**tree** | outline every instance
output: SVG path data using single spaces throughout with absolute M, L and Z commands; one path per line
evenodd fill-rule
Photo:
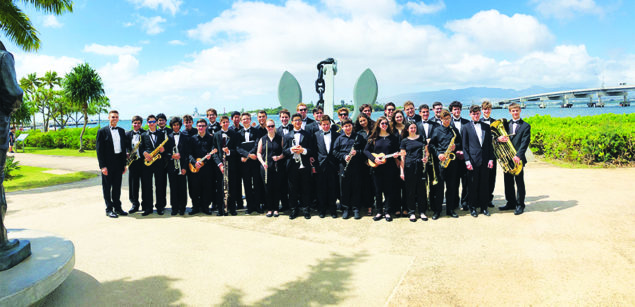
M 36 99 L 36 92 L 39 87 L 41 83 L 40 79 L 37 77 L 36 73 L 32 73 L 20 79 L 20 86 L 25 93 L 24 101 L 23 105 L 28 104 L 30 115 L 34 116 L 33 117 L 33 128 L 35 131 L 36 127 L 35 115 L 37 102 Z
M 66 75 L 63 82 L 63 87 L 66 95 L 73 104 L 80 108 L 84 118 L 84 123 L 80 138 L 79 152 L 83 152 L 83 138 L 88 122 L 88 112 L 91 105 L 100 101 L 104 95 L 103 83 L 101 78 L 97 72 L 87 63 L 84 63 L 72 68 L 71 72 Z
M 55 87 L 59 87 L 61 84 L 62 78 L 58 76 L 57 72 L 53 71 L 47 71 L 44 76 L 39 78 L 40 82 L 40 86 L 38 90 L 39 96 L 38 106 L 43 118 L 43 130 L 44 132 L 48 131 L 49 121 L 52 117 L 57 124 L 56 111 L 62 108 L 56 104 L 60 103 L 61 97 L 61 92 L 54 90 Z
M 40 40 L 37 31 L 33 26 L 28 16 L 15 4 L 16 0 L 2 0 L 0 3 L 0 31 L 4 32 L 6 36 L 26 51 L 37 51 L 40 46 Z M 32 5 L 38 10 L 48 14 L 60 15 L 67 11 L 72 12 L 72 0 L 24 0 L 20 2 Z

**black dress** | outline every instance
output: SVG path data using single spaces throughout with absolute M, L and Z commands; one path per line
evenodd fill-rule
M 262 164 L 260 164 L 260 171 L 263 182 L 267 181 L 264 186 L 265 190 L 265 211 L 277 211 L 280 198 L 280 188 L 281 184 L 280 180 L 281 178 L 280 173 L 284 171 L 284 165 L 279 161 L 273 161 L 273 156 L 278 156 L 282 154 L 282 137 L 277 133 L 272 140 L 268 135 L 263 136 L 258 143 L 262 143 L 261 156 L 267 161 L 268 169 L 266 172 Z
M 427 207 L 427 203 L 425 179 L 426 175 L 424 171 L 422 159 L 424 154 L 424 147 L 426 143 L 422 136 L 415 139 L 405 138 L 401 141 L 400 149 L 405 150 L 406 152 L 404 167 L 405 199 L 408 209 L 408 215 L 416 214 L 417 208 L 420 213 L 425 213 Z
M 397 164 L 390 158 L 386 163 L 379 165 L 371 170 L 373 174 L 373 178 L 375 189 L 375 207 L 377 214 L 381 214 L 390 213 L 392 207 L 397 204 L 394 204 L 395 184 L 399 180 Z M 397 152 L 399 149 L 399 139 L 393 134 L 383 137 L 379 137 L 374 140 L 369 140 L 365 148 L 364 153 L 369 160 L 374 160 L 372 153 L 378 154 L 381 153 L 388 155 Z M 385 198 L 384 205 L 381 201 Z

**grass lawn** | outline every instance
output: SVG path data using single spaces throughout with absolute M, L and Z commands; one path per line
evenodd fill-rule
M 90 178 L 98 176 L 97 174 L 86 172 L 77 172 L 60 175 L 47 173 L 43 172 L 51 169 L 45 168 L 21 165 L 19 170 L 15 171 L 16 175 L 13 179 L 4 181 L 5 192 L 10 192 L 55 185 L 59 184 L 68 183 Z
M 30 147 L 26 147 L 24 151 L 26 153 L 36 154 L 49 155 L 67 156 L 82 157 L 92 157 L 96 158 L 96 150 L 87 150 L 83 153 L 81 153 L 76 149 L 70 149 L 62 148 L 64 149 L 54 148 L 55 149 L 48 148 Z M 21 148 L 18 152 L 22 152 Z

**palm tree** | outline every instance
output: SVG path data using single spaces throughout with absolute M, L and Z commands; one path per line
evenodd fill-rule
M 34 106 L 37 105 L 36 98 L 36 91 L 40 86 L 41 82 L 39 78 L 37 77 L 36 73 L 32 73 L 20 79 L 20 86 L 26 94 L 26 101 L 30 101 L 29 106 L 34 109 Z M 33 110 L 32 114 L 33 116 L 33 129 L 36 129 L 35 111 Z
M 56 109 L 56 103 L 59 97 L 58 98 L 57 92 L 53 90 L 55 86 L 61 86 L 62 78 L 54 71 L 47 71 L 44 76 L 39 78 L 41 82 L 43 98 L 39 106 L 42 113 L 43 119 L 43 127 L 45 132 L 48 130 L 49 119 L 52 117 L 56 121 L 54 113 Z M 43 87 L 48 86 L 48 89 Z
M 16 5 L 15 0 L 2 0 L 0 3 L 0 31 L 4 32 L 9 38 L 26 51 L 34 51 L 38 50 L 40 46 L 40 42 L 37 31 L 33 26 L 28 16 Z M 72 0 L 22 0 L 20 1 L 32 5 L 38 10 L 50 14 L 60 15 L 65 12 L 72 12 Z
M 80 147 L 79 152 L 83 152 L 83 138 L 88 122 L 88 110 L 91 105 L 100 101 L 104 95 L 103 83 L 101 78 L 97 72 L 87 63 L 84 63 L 72 68 L 71 72 L 66 75 L 63 82 L 63 87 L 66 95 L 72 103 L 81 108 L 84 119 L 84 125 L 81 133 L 80 134 Z

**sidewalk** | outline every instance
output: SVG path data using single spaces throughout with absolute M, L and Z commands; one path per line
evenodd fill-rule
M 138 214 L 111 220 L 105 216 L 100 181 L 93 179 L 90 183 L 7 194 L 9 209 L 5 223 L 8 228 L 28 228 L 52 232 L 72 240 L 76 248 L 76 267 L 68 279 L 44 301 L 43 306 L 155 305 L 296 306 L 514 305 L 634 305 L 635 259 L 635 193 L 631 187 L 635 169 L 563 169 L 537 162 L 530 163 L 525 175 L 528 193 L 526 213 L 519 216 L 493 209 L 491 217 L 481 216 L 474 218 L 461 211 L 458 220 L 442 216 L 439 220 L 413 223 L 404 217 L 389 223 L 365 217 L 360 221 L 313 217 L 309 220 L 252 216 L 219 217 L 213 216 L 173 217 L 169 215 L 142 217 Z M 75 170 L 97 171 L 97 159 L 17 154 L 21 164 Z M 498 172 L 495 205 L 504 205 L 502 175 Z M 130 208 L 125 187 L 121 193 L 125 209 Z

